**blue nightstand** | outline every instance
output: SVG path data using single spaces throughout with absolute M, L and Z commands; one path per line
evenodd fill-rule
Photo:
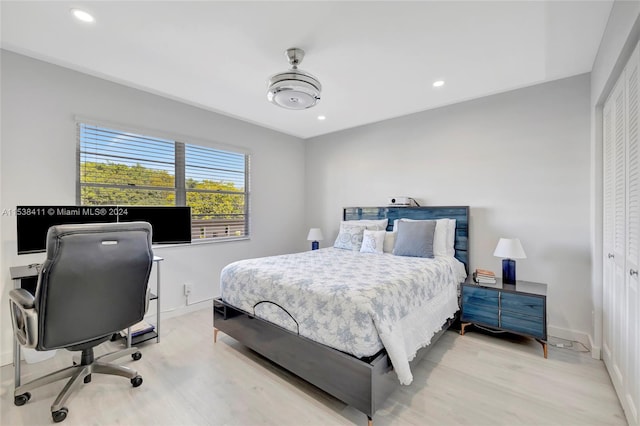
M 546 284 L 518 280 L 515 284 L 503 284 L 499 278 L 496 284 L 477 284 L 469 277 L 461 289 L 461 335 L 463 335 L 467 326 L 475 324 L 524 336 L 533 338 L 542 344 L 545 359 L 548 355 L 547 348 L 546 296 L 547 288 Z

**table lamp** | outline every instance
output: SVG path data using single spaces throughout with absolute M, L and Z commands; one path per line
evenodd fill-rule
M 494 256 L 504 258 L 502 261 L 502 279 L 504 284 L 516 284 L 516 263 L 514 259 L 522 259 L 527 257 L 518 238 L 500 238 L 498 243 L 494 252 Z
M 311 228 L 309 231 L 307 238 L 308 241 L 312 241 L 312 250 L 317 250 L 319 247 L 319 241 L 323 241 L 323 236 L 322 232 L 320 228 Z

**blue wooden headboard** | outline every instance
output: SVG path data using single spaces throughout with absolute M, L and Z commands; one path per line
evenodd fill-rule
M 393 224 L 395 219 L 405 218 L 422 220 L 448 218 L 456 220 L 456 228 L 454 248 L 455 248 L 455 257 L 463 263 L 469 274 L 469 206 L 425 206 L 423 207 L 348 207 L 343 209 L 343 220 L 382 219 L 388 218 L 389 223 L 386 231 L 393 231 Z

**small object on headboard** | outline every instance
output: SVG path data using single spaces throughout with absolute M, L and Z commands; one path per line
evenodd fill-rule
M 403 207 L 411 207 L 415 206 L 419 207 L 420 206 L 415 199 L 410 197 L 404 196 L 396 196 L 394 197 L 389 197 L 388 200 L 388 205 L 390 206 Z

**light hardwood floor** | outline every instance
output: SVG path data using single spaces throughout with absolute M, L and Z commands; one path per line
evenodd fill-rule
M 124 378 L 97 375 L 68 401 L 69 415 L 62 425 L 119 425 L 243 425 L 367 425 L 366 416 L 277 367 L 220 332 L 217 344 L 212 343 L 212 312 L 208 309 L 165 320 L 161 344 L 149 343 L 142 346 L 143 359 L 135 363 L 129 356 L 120 362 L 138 369 L 145 380 L 141 387 L 135 388 Z M 393 393 L 374 418 L 374 426 L 405 425 L 625 425 L 624 415 L 602 362 L 594 360 L 587 354 L 551 347 L 548 360 L 543 359 L 541 346 L 537 342 L 524 339 L 503 339 L 477 332 L 470 327 L 464 337 L 450 330 L 437 343 L 414 371 L 414 383 Z M 49 407 L 64 384 L 59 382 L 33 391 L 31 400 L 23 407 L 13 406 L 13 366 L 1 367 L 0 425 L 52 425 Z M 55 358 L 35 364 L 23 364 L 23 382 L 68 364 L 71 359 L 71 352 L 59 351 Z M 101 347 L 99 353 L 108 351 Z

